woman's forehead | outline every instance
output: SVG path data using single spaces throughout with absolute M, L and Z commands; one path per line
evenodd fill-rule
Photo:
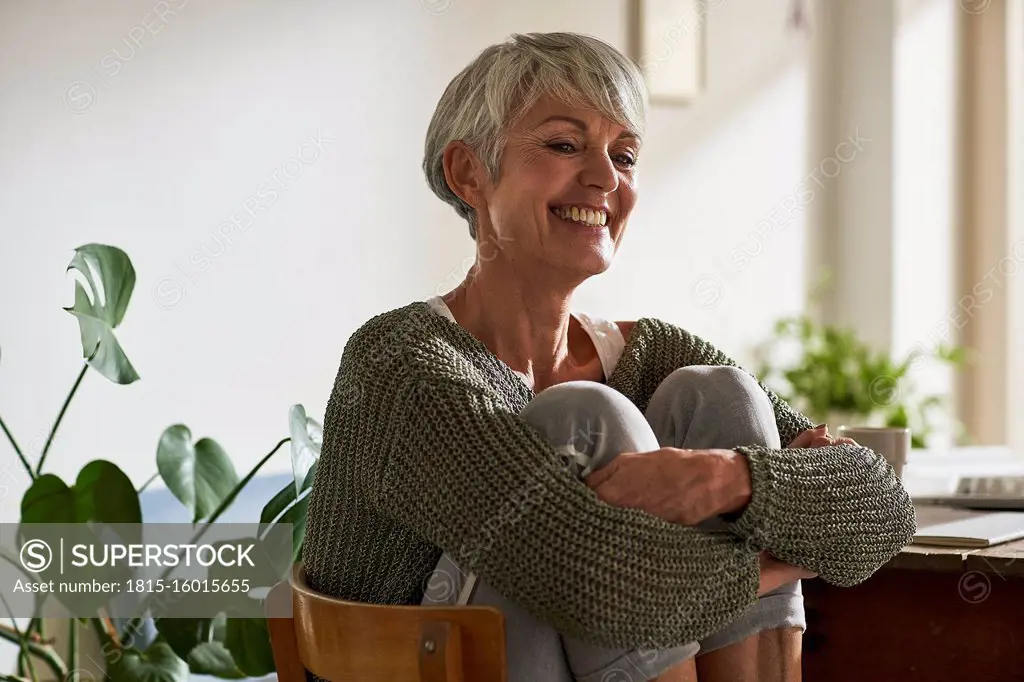
M 576 103 L 572 103 L 547 95 L 542 95 L 530 106 L 525 109 L 513 128 L 527 130 L 550 124 L 559 123 L 573 125 L 585 129 L 606 128 L 617 136 L 626 136 L 639 139 L 639 135 L 620 122 L 609 118 L 595 107 Z

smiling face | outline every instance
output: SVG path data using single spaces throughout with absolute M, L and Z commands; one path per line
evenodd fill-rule
M 635 166 L 641 141 L 627 129 L 592 110 L 570 106 L 550 97 L 543 97 L 524 113 L 506 135 L 497 183 L 483 182 L 475 208 L 484 240 L 492 237 L 519 264 L 526 260 L 588 276 L 601 273 L 609 267 L 618 248 L 637 197 Z

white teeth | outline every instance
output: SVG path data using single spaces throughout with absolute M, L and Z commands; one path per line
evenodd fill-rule
M 608 216 L 605 211 L 572 206 L 555 209 L 556 214 L 563 219 L 570 220 L 591 226 L 602 226 L 607 224 Z

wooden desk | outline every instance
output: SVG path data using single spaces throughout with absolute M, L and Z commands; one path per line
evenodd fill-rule
M 985 549 L 970 550 L 910 545 L 866 582 L 851 588 L 834 588 L 817 579 L 803 581 L 808 627 L 804 637 L 803 672 L 806 682 L 873 681 L 921 681 L 966 680 L 970 682 L 1007 682 L 1024 679 L 1024 540 Z M 932 507 L 918 507 L 918 527 L 959 519 L 983 513 Z

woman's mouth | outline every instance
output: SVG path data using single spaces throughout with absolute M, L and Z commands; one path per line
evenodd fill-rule
M 564 220 L 582 225 L 588 227 L 601 227 L 606 225 L 608 220 L 608 216 L 607 212 L 603 210 L 569 205 L 565 206 L 552 207 L 551 211 L 555 216 Z

